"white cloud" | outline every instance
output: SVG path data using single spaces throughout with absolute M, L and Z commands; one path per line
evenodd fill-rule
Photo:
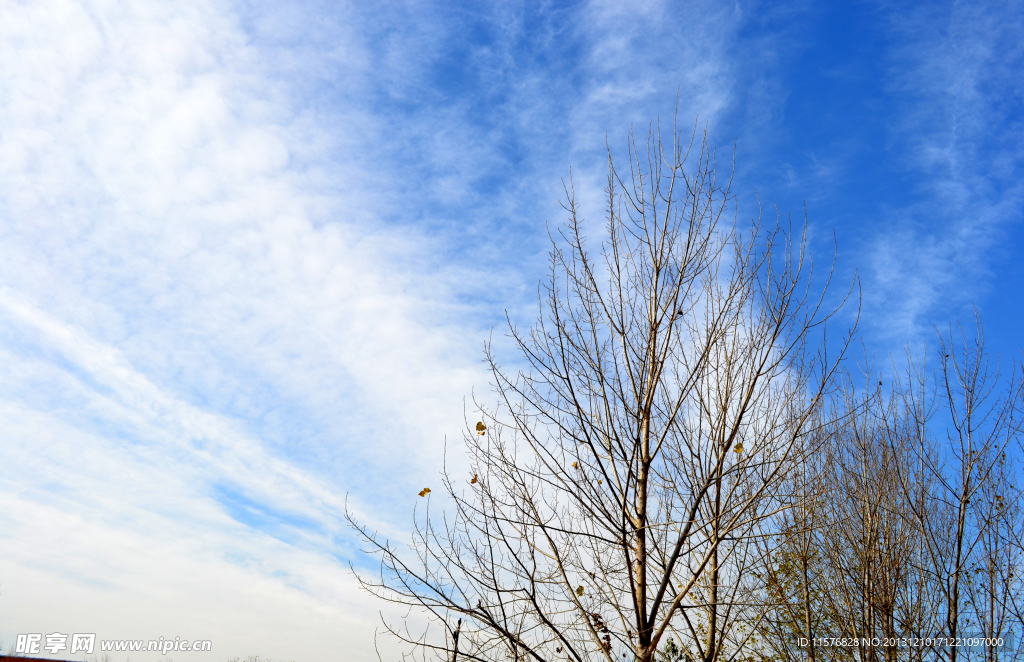
M 101 638 L 171 636 L 214 639 L 214 659 L 247 654 L 314 659 L 331 649 L 370 659 L 375 606 L 356 592 L 341 557 L 353 553 L 339 519 L 344 492 L 352 488 L 356 508 L 375 518 L 391 516 L 388 501 L 437 471 L 443 432 L 459 430 L 461 398 L 481 378 L 469 330 L 448 317 L 450 286 L 423 269 L 432 240 L 381 223 L 399 202 L 385 199 L 393 180 L 362 188 L 377 173 L 361 171 L 360 158 L 316 161 L 318 131 L 295 113 L 276 82 L 259 78 L 266 65 L 230 15 L 207 3 L 49 3 L 5 5 L 0 71 L 5 91 L 0 110 L 1 323 L 6 334 L 1 417 L 5 428 L 4 531 L 6 551 L 1 572 L 0 629 L 10 644 L 14 632 L 96 631 Z M 241 523 L 221 487 L 256 509 L 251 527 Z

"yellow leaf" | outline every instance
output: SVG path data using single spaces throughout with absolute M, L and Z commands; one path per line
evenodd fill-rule
M 741 443 L 740 443 L 735 446 L 734 451 L 735 453 L 740 454 L 743 452 L 744 448 L 743 444 Z
M 575 470 L 576 469 L 578 468 L 578 464 L 577 462 L 573 462 L 572 466 Z
M 474 484 L 478 482 L 478 476 L 479 475 L 475 474 L 474 475 L 470 482 L 472 484 Z
M 486 430 L 486 426 L 481 422 L 476 423 L 476 429 L 478 432 L 482 432 Z
M 576 592 L 578 596 L 582 596 L 584 593 L 584 588 L 583 586 L 579 586 L 576 590 Z
M 419 492 L 419 496 L 424 498 L 427 494 L 431 492 L 430 488 L 425 488 Z

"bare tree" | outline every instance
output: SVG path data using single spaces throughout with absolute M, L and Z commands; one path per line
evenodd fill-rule
M 907 587 L 913 575 L 914 520 L 906 514 L 899 481 L 915 456 L 913 447 L 887 444 L 885 417 L 897 413 L 897 400 L 884 401 L 880 389 L 855 391 L 847 378 L 833 402 L 829 424 L 821 427 L 800 468 L 792 474 L 798 482 L 793 503 L 781 517 L 782 527 L 776 536 L 764 539 L 769 547 L 760 570 L 764 619 L 759 629 L 764 639 L 760 657 L 784 660 L 862 660 L 895 659 L 896 649 L 860 645 L 861 640 L 902 635 L 909 606 Z M 851 645 L 818 647 L 814 643 L 816 638 L 845 638 Z
M 903 634 L 904 614 L 914 611 L 906 602 L 908 584 L 911 580 L 912 558 L 917 529 L 906 511 L 900 488 L 900 478 L 907 475 L 914 458 L 914 449 L 904 436 L 895 436 L 896 443 L 887 443 L 886 416 L 901 419 L 896 398 L 885 401 L 879 389 L 858 401 L 850 401 L 847 406 L 852 414 L 838 430 L 831 449 L 826 477 L 830 497 L 826 501 L 826 520 L 831 524 L 822 531 L 821 546 L 832 584 L 829 596 L 829 607 L 841 625 L 842 636 L 859 639 L 892 638 Z M 896 648 L 857 645 L 856 650 L 859 660 L 873 662 L 882 656 L 889 661 L 894 659 Z
M 1022 568 L 1021 550 L 1013 544 L 1014 532 L 1024 531 L 1020 490 L 1016 484 L 1013 469 L 1004 450 L 997 454 L 994 466 L 979 490 L 973 510 L 974 524 L 979 533 L 977 552 L 964 575 L 967 591 L 966 605 L 973 619 L 975 635 L 989 640 L 1006 636 L 1015 625 L 1020 626 L 1019 613 L 1014 609 L 1023 596 L 1020 575 Z M 986 662 L 996 662 L 995 647 L 984 647 L 981 657 Z
M 982 578 L 972 576 L 972 571 L 994 564 L 1004 545 L 1001 530 L 1006 516 L 996 517 L 999 511 L 997 498 L 1008 497 L 1011 485 L 999 475 L 1005 451 L 1018 441 L 1021 430 L 1019 406 L 1022 384 L 1015 365 L 1004 384 L 998 366 L 991 366 L 985 349 L 984 332 L 977 315 L 974 333 L 969 336 L 962 328 L 941 337 L 941 383 L 948 406 L 950 424 L 947 434 L 949 468 L 936 464 L 931 468 L 941 486 L 941 497 L 938 508 L 947 513 L 945 531 L 924 520 L 930 527 L 927 538 L 932 544 L 937 583 L 945 600 L 945 633 L 952 638 L 964 636 L 964 626 L 977 626 L 987 611 L 994 618 L 993 605 L 979 613 L 968 605 L 969 586 Z M 1007 586 L 990 567 L 989 598 L 1005 601 Z M 957 662 L 959 650 L 954 646 L 949 649 L 948 660 Z
M 763 550 L 759 557 L 760 564 L 754 571 L 750 602 L 758 606 L 752 627 L 758 634 L 757 658 L 765 660 L 818 662 L 833 656 L 820 653 L 815 643 L 816 636 L 842 631 L 843 621 L 832 607 L 829 592 L 833 590 L 834 579 L 826 571 L 827 566 L 822 557 L 822 539 L 828 530 L 828 507 L 834 497 L 830 492 L 833 487 L 827 480 L 833 444 L 838 435 L 837 427 L 845 422 L 839 420 L 830 425 L 823 425 L 804 439 L 805 445 L 789 478 L 791 503 L 781 514 L 776 535 L 761 537 L 758 542 Z
M 417 523 L 409 552 L 352 521 L 382 565 L 378 578 L 360 577 L 364 587 L 385 600 L 419 609 L 446 634 L 430 635 L 387 622 L 387 630 L 414 646 L 413 654 L 451 659 L 454 619 L 463 618 L 458 644 L 459 660 L 656 660 L 659 656 L 708 662 L 735 659 L 749 642 L 751 614 L 739 588 L 762 550 L 757 541 L 777 529 L 776 517 L 792 502 L 787 476 L 799 462 L 805 438 L 822 425 L 816 413 L 850 337 L 843 334 L 832 357 L 826 351 L 825 328 L 835 309 L 823 304 L 830 274 L 819 290 L 812 289 L 805 233 L 794 234 L 779 222 L 742 229 L 724 218 L 731 207 L 730 182 L 717 179 L 715 155 L 704 140 L 662 142 L 655 128 L 644 145 L 630 137 L 628 177 L 608 158 L 606 238 L 595 251 L 588 246 L 572 181 L 565 185 L 567 224 L 553 235 L 549 280 L 541 290 L 539 322 L 525 333 L 510 322 L 511 335 L 528 368 L 506 373 L 489 345 L 486 351 L 499 403 L 493 408 L 478 403 L 480 421 L 465 432 L 472 474 L 443 476 L 452 509 L 441 519 L 428 515 Z
M 1021 629 L 1021 575 L 1022 498 L 1011 453 L 1020 448 L 1022 384 L 1018 369 L 1004 375 L 990 365 L 980 321 L 971 336 L 962 329 L 938 337 L 939 369 L 934 375 L 926 370 L 925 356 L 907 355 L 905 370 L 897 372 L 887 398 L 872 376 L 859 396 L 846 379 L 844 400 L 823 432 L 823 463 L 806 462 L 799 473 L 803 485 L 817 484 L 787 511 L 774 553 L 764 555 L 762 591 L 766 618 L 759 630 L 768 637 L 761 656 L 785 660 L 805 659 L 912 660 L 1010 660 L 1005 649 L 991 643 Z M 815 631 L 826 637 L 843 637 L 854 646 L 825 648 L 792 645 L 798 633 L 811 642 Z M 878 644 L 907 638 L 918 644 Z

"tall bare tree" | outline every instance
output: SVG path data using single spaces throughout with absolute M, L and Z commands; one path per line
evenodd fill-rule
M 805 438 L 820 427 L 819 406 L 850 338 L 844 333 L 831 357 L 826 351 L 825 328 L 836 309 L 823 303 L 830 275 L 814 290 L 804 233 L 795 234 L 778 221 L 741 228 L 726 216 L 733 206 L 729 183 L 717 177 L 714 151 L 699 136 L 664 144 L 654 128 L 644 145 L 630 136 L 627 173 L 608 157 L 606 236 L 595 249 L 588 245 L 573 182 L 565 184 L 567 223 L 552 236 L 549 279 L 540 292 L 540 317 L 525 333 L 510 322 L 511 335 L 528 368 L 506 373 L 490 347 L 486 348 L 499 404 L 479 407 L 479 423 L 467 426 L 466 442 L 473 469 L 468 476 L 444 474 L 451 507 L 442 519 L 428 515 L 417 523 L 411 549 L 391 543 L 352 521 L 382 565 L 379 577 L 361 577 L 364 587 L 386 600 L 416 608 L 442 629 L 432 635 L 387 622 L 388 630 L 413 646 L 412 654 L 453 660 L 454 623 L 461 618 L 457 657 L 466 660 L 655 660 L 660 656 L 709 662 L 734 660 L 749 642 L 750 606 L 739 589 L 762 548 L 755 542 L 778 527 L 774 520 L 791 502 L 789 474 L 800 461 Z
M 937 583 L 945 601 L 945 634 L 950 637 L 964 637 L 966 624 L 976 634 L 976 627 L 989 609 L 984 609 L 980 614 L 969 606 L 969 586 L 982 578 L 971 575 L 973 570 L 994 563 L 1004 540 L 1000 533 L 1005 517 L 995 517 L 999 507 L 996 498 L 1010 495 L 1012 484 L 999 476 L 1004 452 L 1018 444 L 1021 431 L 1021 393 L 1024 386 L 1015 365 L 1007 380 L 1003 379 L 998 365 L 992 365 L 985 349 L 984 331 L 977 316 L 974 332 L 967 334 L 962 327 L 941 337 L 940 357 L 941 371 L 940 384 L 945 396 L 950 424 L 947 430 L 947 466 L 934 464 L 931 469 L 941 486 L 941 496 L 937 509 L 947 514 L 945 521 L 930 522 L 925 517 L 921 523 L 929 527 L 927 538 L 931 544 Z M 991 574 L 990 592 L 1006 596 L 1007 585 L 997 582 L 997 574 Z M 951 646 L 948 653 L 949 662 L 957 662 L 959 649 Z

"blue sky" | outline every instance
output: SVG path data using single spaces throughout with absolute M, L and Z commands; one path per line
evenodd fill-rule
M 560 222 L 561 181 L 571 167 L 588 216 L 599 230 L 605 139 L 619 155 L 631 124 L 642 134 L 654 118 L 669 126 L 678 94 L 679 124 L 700 123 L 723 158 L 736 152 L 739 215 L 749 219 L 759 198 L 800 219 L 806 202 L 813 248 L 823 263 L 837 238 L 839 283 L 860 277 L 864 298 L 861 323 L 865 345 L 875 360 L 934 338 L 934 328 L 981 310 L 992 350 L 1019 357 L 1024 244 L 1024 6 L 1014 2 L 387 3 L 4 0 L 0 2 L 0 454 L 0 631 L 5 649 L 19 632 L 96 632 L 101 639 L 179 637 L 213 639 L 214 653 L 174 656 L 203 661 L 255 654 L 276 659 L 372 659 L 377 605 L 355 590 L 346 562 L 364 563 L 340 517 L 345 500 L 371 527 L 405 540 L 419 489 L 438 482 L 446 434 L 456 463 L 466 397 L 489 392 L 481 349 L 492 328 L 500 349 L 503 315 L 528 325 L 545 261 L 545 221 Z

